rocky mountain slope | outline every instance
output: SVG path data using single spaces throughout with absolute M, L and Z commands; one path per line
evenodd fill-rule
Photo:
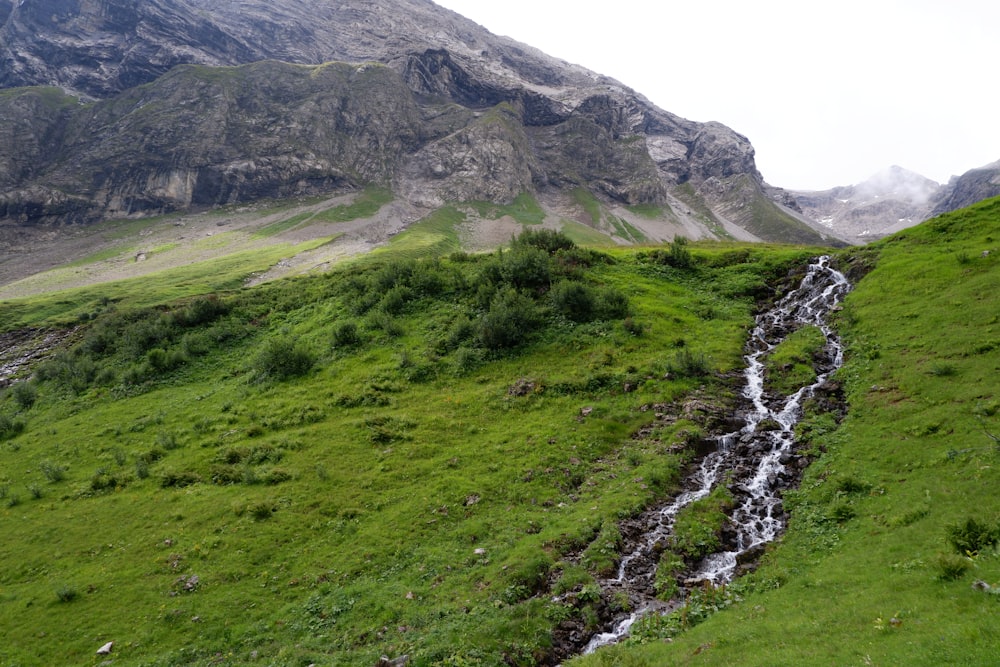
M 940 184 L 896 165 L 874 175 L 857 185 L 837 187 L 825 191 L 811 192 L 793 192 L 794 197 L 804 214 L 826 226 L 861 242 L 869 241 L 918 223 L 929 217 L 933 199 L 941 188 Z
M 836 187 L 826 191 L 795 191 L 790 193 L 799 210 L 805 215 L 838 234 L 859 243 L 865 243 L 915 225 L 934 216 L 969 206 L 982 200 L 1000 195 L 1000 161 L 954 177 L 944 185 L 898 166 L 893 166 L 856 185 Z
M 934 207 L 932 211 L 933 216 L 967 207 L 991 197 L 1000 196 L 1000 161 L 978 168 L 973 169 L 960 176 L 952 178 L 934 197 Z
M 765 187 L 749 140 L 721 124 L 691 122 L 662 110 L 622 84 L 499 36 L 427 0 L 351 1 L 178 0 L 11 0 L 0 5 L 0 122 L 0 224 L 86 223 L 102 219 L 188 210 L 273 197 L 346 191 L 373 183 L 391 186 L 395 194 L 418 206 L 435 207 L 447 202 L 481 200 L 505 203 L 527 191 L 545 201 L 572 202 L 584 190 L 609 209 L 642 205 L 663 223 L 649 236 L 668 238 L 679 229 L 696 228 L 701 236 L 821 243 L 837 242 L 836 235 L 810 224 L 789 207 L 786 194 Z

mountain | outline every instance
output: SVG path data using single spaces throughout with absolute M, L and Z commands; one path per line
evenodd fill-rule
M 351 191 L 373 184 L 391 187 L 396 196 L 417 207 L 434 208 L 450 202 L 485 201 L 508 203 L 524 192 L 537 197 L 547 210 L 608 228 L 632 206 L 651 212 L 642 223 L 646 238 L 665 239 L 678 235 L 837 244 L 840 240 L 781 204 L 787 197 L 763 184 L 749 139 L 718 123 L 694 123 L 665 111 L 616 81 L 489 32 L 474 23 L 427 0 L 308 2 L 302 0 L 219 2 L 204 0 L 32 0 L 3 3 L 0 12 L 0 120 L 0 225 L 87 223 L 109 218 L 143 216 L 272 198 Z M 580 192 L 599 201 L 597 216 L 578 206 Z
M 973 169 L 960 176 L 954 177 L 935 195 L 932 214 L 936 215 L 964 208 L 989 198 L 1000 196 L 1000 161 L 979 168 Z
M 898 166 L 893 166 L 856 185 L 836 187 L 825 191 L 789 191 L 792 207 L 831 231 L 858 243 L 866 243 L 912 226 L 940 214 L 964 208 L 989 198 L 1000 195 L 1000 160 L 952 178 L 948 184 L 942 185 L 921 175 Z
M 929 217 L 933 199 L 942 187 L 938 183 L 898 166 L 893 166 L 874 175 L 857 185 L 837 187 L 824 191 L 812 192 L 798 191 L 791 193 L 804 214 L 833 230 L 862 242 L 883 236 L 918 223 Z
M 925 223 L 869 246 L 830 253 L 855 285 L 835 320 L 846 366 L 807 400 L 797 391 L 781 418 L 802 410 L 795 447 L 769 485 L 802 474 L 803 483 L 766 508 L 789 529 L 761 555 L 754 574 L 717 589 L 690 575 L 693 562 L 734 541 L 746 487 L 732 477 L 673 516 L 653 512 L 658 536 L 642 586 L 655 589 L 664 606 L 632 626 L 628 644 L 572 659 L 589 638 L 640 608 L 627 594 L 605 593 L 601 585 L 617 573 L 648 510 L 689 491 L 686 473 L 707 474 L 697 462 L 751 405 L 741 389 L 746 354 L 761 347 L 747 332 L 760 298 L 772 300 L 800 277 L 814 250 L 783 244 L 739 249 L 725 243 L 589 251 L 548 230 L 528 229 L 508 251 L 415 259 L 395 245 L 332 271 L 240 289 L 246 263 L 207 262 L 144 278 L 0 302 L 0 384 L 0 468 L 0 620 L 2 665 L 371 665 L 589 666 L 734 665 L 991 665 L 1000 649 L 996 628 L 1000 505 L 996 439 L 1000 434 L 1000 340 L 994 295 L 1000 276 L 1000 198 Z M 823 333 L 808 325 L 794 331 L 763 360 L 768 400 L 826 372 Z M 756 460 L 776 458 L 766 445 L 747 452 Z

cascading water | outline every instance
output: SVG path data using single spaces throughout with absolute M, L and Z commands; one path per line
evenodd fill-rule
M 715 449 L 706 455 L 687 479 L 686 491 L 654 513 L 652 525 L 632 551 L 623 557 L 615 577 L 601 583 L 606 590 L 628 590 L 635 611 L 609 631 L 593 637 L 583 651 L 588 653 L 626 637 L 633 623 L 646 614 L 670 611 L 670 605 L 656 599 L 652 592 L 657 559 L 657 545 L 670 537 L 676 516 L 682 508 L 708 495 L 724 477 L 734 493 L 736 503 L 729 520 L 736 530 L 735 548 L 704 557 L 689 579 L 720 585 L 733 578 L 740 557 L 775 539 L 783 527 L 779 482 L 794 445 L 793 429 L 801 415 L 802 405 L 842 363 L 843 351 L 839 339 L 825 321 L 825 317 L 841 300 L 851 287 L 845 276 L 831 267 L 829 257 L 824 255 L 811 264 L 799 287 L 787 294 L 769 310 L 757 316 L 748 347 L 743 394 L 750 406 L 743 418 L 744 426 L 739 430 L 717 437 Z M 805 325 L 817 326 L 826 337 L 823 371 L 812 384 L 802 387 L 789 396 L 769 396 L 764 390 L 764 357 L 791 332 Z

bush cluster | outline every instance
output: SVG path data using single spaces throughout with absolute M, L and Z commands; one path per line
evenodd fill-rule
M 553 316 L 578 323 L 627 317 L 629 310 L 628 298 L 619 291 L 608 287 L 596 287 L 581 280 L 582 269 L 610 259 L 596 252 L 579 248 L 562 233 L 545 229 L 528 229 L 512 240 L 511 247 L 478 259 L 465 254 L 451 256 L 450 265 L 438 260 L 394 260 L 368 269 L 345 280 L 342 285 L 346 303 L 354 316 L 364 316 L 364 327 L 371 332 L 398 338 L 406 333 L 400 317 L 413 309 L 414 302 L 423 299 L 445 300 L 460 306 L 460 311 L 434 345 L 436 354 L 456 352 L 455 368 L 468 370 L 478 365 L 483 353 L 493 353 L 516 347 L 526 342 Z M 355 322 L 347 320 L 334 325 L 331 338 L 334 349 L 346 350 L 359 346 L 366 338 Z M 470 270 L 457 266 L 474 262 L 479 265 Z M 419 364 L 411 364 L 408 369 L 418 368 Z
M 49 382 L 75 394 L 81 394 L 95 386 L 111 386 L 118 383 L 126 387 L 137 387 L 162 377 L 187 363 L 193 357 L 207 353 L 213 346 L 230 340 L 237 334 L 232 327 L 221 326 L 217 332 L 211 327 L 230 311 L 230 305 L 215 296 L 205 296 L 168 310 L 152 308 L 123 311 L 108 311 L 92 323 L 80 343 L 73 349 L 61 352 L 39 366 L 36 374 L 39 382 Z M 34 403 L 33 393 L 27 387 L 21 391 L 19 401 Z
M 302 343 L 290 338 L 282 337 L 269 339 L 253 361 L 254 378 L 256 382 L 281 381 L 304 375 L 311 370 L 315 362 L 315 357 Z

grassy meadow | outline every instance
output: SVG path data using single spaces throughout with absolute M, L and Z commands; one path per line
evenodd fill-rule
M 1 328 L 73 323 L 75 341 L 0 394 L 0 666 L 42 665 L 319 665 L 374 665 L 380 657 L 409 655 L 413 665 L 553 665 L 556 636 L 565 625 L 595 630 L 602 602 L 595 578 L 613 566 L 620 544 L 617 523 L 674 492 L 705 426 L 682 409 L 694 399 L 722 414 L 731 409 L 733 384 L 754 310 L 818 252 L 810 247 L 675 243 L 661 248 L 589 249 L 534 225 L 502 251 L 472 256 L 456 248 L 454 213 L 446 209 L 401 235 L 387 249 L 326 273 L 244 288 L 236 266 L 183 281 L 131 281 L 0 304 Z M 801 489 L 786 496 L 793 523 L 757 573 L 723 591 L 697 592 L 678 616 L 647 619 L 626 643 L 571 662 L 582 665 L 745 664 L 987 664 L 997 654 L 999 597 L 970 585 L 977 579 L 1000 586 L 996 484 L 1000 334 L 996 297 L 1000 203 L 995 201 L 933 221 L 868 248 L 844 250 L 839 262 L 865 275 L 837 317 L 849 358 L 838 376 L 851 410 L 843 423 L 818 410 L 801 426 L 803 443 L 816 457 Z M 813 338 L 805 330 L 785 346 L 771 381 L 808 373 Z M 94 655 L 109 640 L 115 643 L 110 657 Z
M 626 644 L 574 661 L 573 665 L 995 665 L 1000 651 L 1000 556 L 997 551 L 1000 516 L 1000 305 L 1000 200 L 990 200 L 968 209 L 948 214 L 864 248 L 847 251 L 857 266 L 873 267 L 848 298 L 836 321 L 847 348 L 846 364 L 836 377 L 846 393 L 849 412 L 839 426 L 827 418 L 806 420 L 800 427 L 801 440 L 818 453 L 799 490 L 784 497 L 792 517 L 786 536 L 766 555 L 763 568 L 728 590 L 693 596 L 684 618 L 649 619 Z M 783 364 L 796 374 L 809 333 L 800 329 L 802 340 L 790 346 Z

